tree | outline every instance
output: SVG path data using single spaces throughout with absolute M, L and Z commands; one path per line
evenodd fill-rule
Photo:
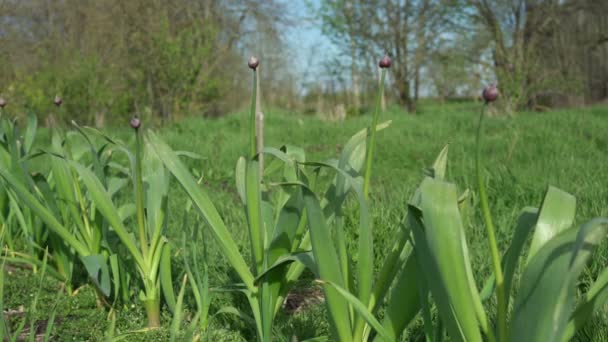
M 327 0 L 322 2 L 319 12 L 324 26 L 324 32 L 345 50 L 349 51 L 351 59 L 353 89 L 356 94 L 359 88 L 359 83 L 375 84 L 376 82 L 361 82 L 362 75 L 367 75 L 369 81 L 376 74 L 377 60 L 385 53 L 390 55 L 394 62 L 391 71 L 391 80 L 398 102 L 411 112 L 415 111 L 421 85 L 421 73 L 429 59 L 434 43 L 449 26 L 448 17 L 454 7 L 439 0 L 377 0 L 363 1 Z M 373 63 L 367 62 L 367 73 L 361 73 L 362 61 L 370 60 L 370 56 L 374 56 Z
M 539 99 L 545 96 L 555 97 L 572 94 L 573 90 L 582 94 L 583 90 L 584 76 L 588 61 L 594 59 L 591 51 L 598 47 L 602 51 L 601 37 L 602 17 L 605 25 L 605 14 L 608 10 L 608 2 L 594 0 L 572 1 L 544 0 L 531 1 L 519 0 L 501 0 L 497 1 L 479 0 L 466 0 L 472 9 L 471 22 L 481 24 L 485 32 L 491 37 L 494 69 L 498 81 L 509 106 L 515 109 L 526 107 L 535 107 Z M 587 22 L 583 18 L 592 19 Z
M 166 122 L 186 113 L 211 113 L 234 109 L 245 102 L 239 91 L 247 89 L 248 84 L 240 82 L 246 69 L 246 58 L 251 54 L 256 40 L 268 40 L 280 30 L 288 11 L 277 1 L 241 0 L 179 0 L 171 1 L 149 0 L 67 0 L 57 1 L 35 0 L 0 0 L 0 20 L 3 24 L 0 34 L 3 62 L 0 71 L 0 91 L 14 103 L 19 102 L 37 112 L 45 114 L 49 109 L 50 100 L 58 93 L 64 98 L 63 121 L 77 120 L 81 122 L 102 124 L 106 121 L 123 120 L 134 114 L 145 116 L 154 121 Z M 266 91 L 290 89 L 286 84 L 276 85 L 270 83 Z

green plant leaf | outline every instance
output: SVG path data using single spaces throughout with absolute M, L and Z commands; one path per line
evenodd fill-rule
M 267 238 L 262 217 L 260 184 L 259 169 L 259 164 L 257 160 L 252 160 L 247 162 L 246 167 L 245 192 L 246 192 L 246 207 L 250 241 L 252 254 L 252 258 L 255 262 L 256 275 L 261 273 L 263 269 L 264 255 L 264 242 Z
M 110 296 L 111 290 L 111 279 L 109 270 L 106 259 L 103 255 L 97 254 L 99 255 L 93 255 L 81 256 L 81 259 L 90 278 L 93 282 L 101 291 L 106 297 Z
M 504 284 L 507 308 L 509 301 L 513 278 L 517 269 L 519 263 L 519 259 L 522 255 L 525 244 L 529 236 L 536 224 L 539 212 L 537 208 L 526 207 L 522 211 L 518 219 L 514 234 L 510 245 L 502 259 L 502 263 L 504 278 Z M 495 287 L 495 279 L 493 273 L 486 282 L 486 283 L 480 295 L 483 301 L 491 297 Z
M 426 281 L 436 302 L 441 320 L 446 324 L 447 331 L 454 341 L 482 341 L 478 324 L 485 325 L 481 302 L 475 285 L 472 281 L 472 275 L 462 222 L 458 209 L 458 200 L 456 187 L 452 184 L 432 179 L 427 177 L 420 186 L 420 212 L 414 207 L 410 205 L 410 215 L 414 215 L 412 228 L 421 272 L 425 275 Z
M 574 337 L 576 332 L 582 328 L 592 320 L 594 312 L 604 307 L 608 299 L 608 268 L 601 273 L 585 294 L 583 300 L 579 303 L 571 317 L 565 330 L 563 341 L 569 341 Z
M 303 220 L 304 208 L 304 203 L 301 192 L 301 189 L 292 187 L 285 187 L 285 191 L 289 197 L 285 204 L 280 208 L 278 218 L 268 250 L 268 263 L 273 264 L 282 256 L 289 255 L 292 250 L 292 245 L 297 233 L 298 228 Z M 291 190 L 291 193 L 286 192 Z
M 203 157 L 193 152 L 187 151 L 175 151 L 176 154 L 181 157 L 186 157 L 192 159 L 203 159 Z
M 184 275 L 178 296 L 174 307 L 173 312 L 174 313 L 170 329 L 170 341 L 175 341 L 177 337 L 180 330 L 183 317 L 183 302 L 188 276 Z
M 562 341 L 565 331 L 576 300 L 576 288 L 577 280 L 593 250 L 608 233 L 608 219 L 595 219 L 583 225 L 580 229 L 574 228 L 563 230 L 545 243 L 528 263 L 521 278 L 520 287 L 515 301 L 509 337 L 510 341 L 520 341 L 524 340 L 539 341 Z M 560 225 L 562 221 L 554 218 L 547 219 Z
M 340 295 L 353 306 L 354 310 L 371 326 L 372 326 L 379 335 L 383 337 L 384 341 L 395 341 L 387 331 L 383 327 L 372 314 L 368 311 L 367 306 L 360 301 L 356 297 L 346 290 L 340 286 L 333 282 L 329 281 L 320 281 L 325 286 L 330 285 Z
M 107 185 L 108 192 L 111 196 L 115 195 L 128 184 L 128 180 L 126 178 L 118 177 L 110 177 L 108 180 L 108 187 Z
M 235 172 L 236 178 L 236 188 L 242 203 L 245 204 L 246 202 L 245 180 L 246 178 L 246 161 L 244 157 L 239 157 L 237 163 Z
M 254 318 L 244 312 L 243 311 L 231 306 L 225 306 L 218 310 L 213 316 L 214 317 L 218 315 L 225 314 L 234 315 L 245 321 L 250 324 L 255 325 L 255 321 Z
M 357 272 L 357 299 L 368 306 L 372 292 L 373 278 L 374 258 L 373 243 L 372 222 L 370 218 L 367 202 L 364 196 L 362 189 L 354 181 L 350 183 L 355 191 L 359 206 L 359 215 L 358 248 L 357 261 L 358 259 Z M 364 317 L 358 316 L 355 320 L 355 339 L 361 339 L 364 328 L 363 321 Z
M 431 168 L 427 170 L 426 174 L 430 177 L 439 180 L 443 181 L 448 179 L 446 177 L 447 171 L 448 153 L 449 145 L 446 145 L 440 152 L 433 164 Z
M 34 256 L 22 253 L 14 252 L 10 252 L 10 256 L 6 254 L 3 255 L 2 258 L 11 263 L 16 264 L 21 264 L 31 266 L 34 268 L 38 268 L 42 267 L 42 261 Z M 56 279 L 61 282 L 65 282 L 68 280 L 65 274 L 60 274 L 57 269 L 52 268 L 47 265 L 46 274 Z
M 54 155 L 50 155 L 50 161 L 53 179 L 55 184 L 54 189 L 56 193 L 54 197 L 58 197 L 60 200 L 62 211 L 64 214 L 63 221 L 68 223 L 68 218 L 65 214 L 66 212 L 70 214 L 73 221 L 82 233 L 83 239 L 87 241 L 87 245 L 91 246 L 92 244 L 89 237 L 89 233 L 84 226 L 83 219 L 86 214 L 82 212 L 82 209 L 79 205 L 79 200 L 83 199 L 77 196 L 75 190 L 78 180 L 75 176 L 63 157 L 58 157 Z M 57 153 L 61 152 L 61 146 L 54 146 Z
M 88 169 L 77 162 L 71 161 L 70 163 L 80 176 L 97 208 L 117 234 L 122 242 L 136 261 L 141 270 L 146 270 L 147 268 L 141 253 L 137 248 L 134 240 L 123 224 L 119 213 L 112 201 L 110 195 L 105 189 L 98 178 Z
M 129 218 L 134 216 L 136 212 L 136 207 L 134 203 L 125 203 L 125 204 L 121 206 L 117 209 L 121 222 L 124 222 Z
M 404 256 L 405 248 L 411 248 L 411 244 L 405 244 L 408 243 L 407 237 L 410 235 L 410 230 L 400 226 L 400 229 L 396 232 L 393 244 L 390 249 L 377 276 L 370 299 L 369 306 L 370 309 L 376 309 L 378 305 L 382 303 L 390 287 L 405 261 Z
M 159 138 L 154 133 L 150 132 L 149 137 L 150 143 L 160 159 L 167 168 L 174 176 L 182 186 L 189 196 L 193 203 L 200 212 L 205 220 L 209 225 L 224 255 L 235 269 L 249 290 L 254 290 L 253 282 L 254 278 L 245 261 L 240 253 L 238 247 L 232 238 L 218 212 L 205 191 L 200 188 L 194 178 L 175 153 Z
M 34 197 L 28 189 L 7 170 L 1 167 L 0 168 L 0 176 L 2 176 L 24 204 L 28 206 L 41 220 L 47 224 L 46 226 L 57 234 L 68 244 L 77 251 L 78 254 L 83 255 L 89 254 L 87 247 L 75 238 L 73 234 L 58 221 L 51 212 Z
M 529 250 L 526 263 L 529 263 L 536 253 L 548 241 L 553 237 L 572 226 L 574 220 L 576 207 L 576 201 L 575 197 L 555 187 L 549 186 L 544 197 L 539 214 L 531 244 Z
M 361 130 L 353 135 L 344 146 L 341 153 L 340 161 L 347 161 L 350 166 L 359 173 L 363 167 L 365 161 L 366 147 L 366 142 L 368 134 L 369 129 L 367 128 L 362 130 Z M 376 131 L 380 131 L 390 126 L 392 119 L 376 125 Z
M 102 184 L 106 187 L 106 178 L 100 158 L 100 155 L 104 148 L 103 147 L 98 151 L 95 145 L 88 135 L 83 129 L 83 128 L 78 125 L 72 120 L 72 124 L 77 130 L 85 140 L 89 147 L 90 154 L 92 158 L 93 166 L 94 171 L 97 176 Z M 80 144 L 70 144 L 70 147 L 84 147 Z M 75 159 L 78 160 L 78 158 Z
M 159 269 L 160 283 L 163 294 L 164 299 L 167 306 L 172 313 L 176 313 L 176 301 L 172 282 L 171 259 L 171 248 L 168 243 L 164 243 L 162 247 L 162 253 L 160 261 Z
M 117 254 L 113 254 L 109 256 L 110 268 L 110 269 L 112 273 L 112 278 L 114 287 L 114 296 L 116 299 L 119 297 L 119 293 L 121 285 L 121 280 L 120 282 L 121 277 L 119 263 Z
M 308 217 L 308 221 L 313 251 L 315 259 L 320 261 L 317 265 L 320 278 L 324 281 L 333 283 L 342 288 L 343 278 L 342 272 L 338 261 L 338 257 L 334 247 L 330 232 L 326 225 L 325 218 L 321 209 L 319 201 L 311 190 L 303 186 L 303 194 Z M 326 284 L 324 288 L 329 315 L 335 338 L 340 341 L 348 341 L 352 339 L 351 332 L 351 325 L 348 304 L 334 286 L 330 286 Z
M 24 149 L 26 154 L 29 154 L 35 140 L 37 128 L 37 118 L 35 114 L 33 113 L 29 113 L 28 116 L 28 121 L 24 136 Z
M 387 333 L 393 340 L 397 340 L 403 331 L 421 309 L 419 294 L 420 290 L 418 284 L 420 275 L 418 269 L 418 262 L 414 253 L 412 251 L 408 256 L 407 260 L 398 276 L 395 280 L 395 284 L 391 288 L 388 298 L 388 301 L 382 324 Z
M 318 274 L 316 263 L 312 252 L 300 252 L 278 258 L 276 262 L 271 266 L 262 272 L 260 275 L 256 277 L 255 282 L 256 286 L 258 284 L 266 278 L 270 272 L 276 272 L 294 262 L 298 262 L 300 263 L 310 270 L 316 275 Z
M 157 245 L 162 235 L 163 229 L 167 225 L 166 217 L 168 202 L 168 197 L 170 181 L 170 175 L 161 162 L 154 153 L 147 148 L 144 158 L 143 163 L 144 186 L 146 190 L 144 195 L 145 201 L 146 234 L 152 248 Z

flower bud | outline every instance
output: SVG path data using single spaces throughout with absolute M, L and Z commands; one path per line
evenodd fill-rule
M 252 56 L 251 56 L 248 61 L 248 65 L 252 70 L 256 70 L 259 64 L 259 60 L 256 57 Z
M 62 103 L 62 99 L 57 95 L 56 95 L 53 102 L 54 102 L 54 104 L 58 107 L 60 107 Z
M 486 103 L 494 102 L 498 97 L 499 93 L 496 85 L 495 84 L 491 84 L 491 85 L 487 87 L 483 90 L 482 95 L 483 98 Z
M 140 119 L 136 117 L 132 117 L 130 120 L 130 126 L 135 129 L 139 129 L 141 125 L 141 121 Z
M 389 56 L 387 55 L 385 55 L 379 62 L 379 67 L 382 68 L 390 68 L 392 62 Z
M 0 108 L 4 108 L 6 106 L 7 102 L 4 98 L 0 97 Z

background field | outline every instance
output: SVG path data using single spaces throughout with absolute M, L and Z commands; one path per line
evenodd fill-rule
M 524 206 L 539 206 L 546 187 L 551 184 L 572 193 L 577 199 L 577 224 L 596 216 L 608 216 L 608 134 L 608 107 L 595 107 L 540 113 L 520 113 L 513 117 L 490 118 L 486 122 L 485 142 L 482 153 L 488 181 L 488 193 L 500 242 L 509 238 L 517 215 Z M 406 208 L 406 201 L 421 178 L 423 168 L 431 164 L 437 154 L 446 143 L 450 144 L 448 176 L 463 191 L 467 188 L 474 190 L 474 141 L 479 105 L 465 103 L 446 106 L 421 106 L 417 115 L 407 115 L 394 108 L 381 115 L 381 121 L 392 119 L 392 125 L 378 135 L 378 145 L 372 182 L 371 206 L 374 219 L 376 266 L 380 265 L 393 233 Z M 245 220 L 234 186 L 234 169 L 237 158 L 246 152 L 248 122 L 245 114 L 238 113 L 214 120 L 190 118 L 163 129 L 160 133 L 174 148 L 196 152 L 205 158 L 189 162 L 192 167 L 203 172 L 204 182 L 224 219 L 243 249 L 247 249 Z M 266 145 L 278 147 L 284 144 L 299 145 L 305 149 L 309 158 L 315 160 L 333 158 L 351 135 L 370 124 L 371 116 L 363 115 L 337 123 L 322 121 L 316 118 L 269 110 L 266 114 Z M 90 287 L 82 288 L 77 295 L 68 297 L 50 277 L 44 284 L 42 296 L 38 301 L 39 319 L 44 320 L 53 306 L 58 305 L 58 318 L 54 333 L 60 340 L 100 340 L 107 326 L 106 312 L 96 309 L 94 294 Z M 277 327 L 287 340 L 295 333 L 300 339 L 327 334 L 323 305 L 315 304 L 313 298 L 317 295 L 307 276 L 302 280 L 300 297 L 309 300 L 296 314 L 280 314 Z M 489 253 L 474 191 L 468 214 L 464 217 L 477 281 L 480 285 L 490 271 Z M 5 292 L 5 308 L 17 310 L 20 305 L 28 307 L 36 290 L 37 277 L 24 270 L 9 268 Z M 239 319 L 227 315 L 215 317 L 211 325 L 212 341 L 229 341 L 252 340 L 255 335 L 253 327 Z M 229 267 L 213 247 L 213 241 L 209 240 L 209 262 L 212 286 L 219 286 L 232 281 Z M 122 309 L 118 314 L 117 329 L 122 332 L 138 329 L 146 324 L 142 307 Z M 598 314 L 595 324 L 579 334 L 581 340 L 603 341 L 608 337 L 608 308 Z M 608 261 L 608 248 L 605 243 L 595 255 L 583 279 L 597 275 L 597 269 Z M 219 293 L 212 304 L 211 315 L 225 302 L 248 309 L 244 299 L 237 295 Z M 171 216 L 168 235 L 178 247 L 182 232 L 181 217 Z M 134 335 L 127 340 L 163 340 L 168 330 L 164 328 L 159 331 Z M 175 189 L 170 206 L 175 208 L 184 205 L 186 197 Z M 129 138 L 128 131 L 121 128 L 105 130 L 110 134 Z M 179 282 L 182 265 L 174 259 L 175 283 Z M 414 340 L 424 337 L 415 327 L 405 339 Z M 165 328 L 170 322 L 167 316 L 162 320 Z M 347 216 L 347 230 L 354 235 Z M 353 207 L 349 212 L 351 218 L 357 213 Z

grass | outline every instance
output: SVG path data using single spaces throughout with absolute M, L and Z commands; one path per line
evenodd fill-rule
M 522 113 L 510 118 L 491 118 L 486 120 L 482 155 L 490 207 L 494 220 L 500 252 L 504 252 L 506 239 L 510 238 L 517 215 L 525 205 L 539 205 L 546 187 L 551 184 L 571 193 L 578 199 L 576 225 L 596 216 L 608 216 L 608 172 L 603 171 L 608 162 L 607 107 L 588 108 L 540 113 Z M 379 121 L 393 120 L 392 126 L 377 135 L 370 196 L 370 207 L 376 232 L 376 271 L 381 264 L 401 217 L 405 214 L 406 201 L 420 181 L 423 168 L 427 167 L 446 143 L 450 144 L 448 178 L 463 188 L 477 189 L 474 168 L 475 135 L 478 105 L 466 104 L 445 106 L 425 106 L 417 116 L 408 115 L 394 108 L 383 114 Z M 202 173 L 205 186 L 233 235 L 243 250 L 243 255 L 250 255 L 245 216 L 240 205 L 234 182 L 236 159 L 248 153 L 248 120 L 245 112 L 214 120 L 188 119 L 162 130 L 160 135 L 176 150 L 188 150 L 202 155 L 205 159 L 188 162 L 191 167 Z M 371 116 L 353 117 L 339 124 L 277 111 L 268 111 L 265 117 L 265 145 L 277 147 L 285 143 L 304 147 L 310 160 L 321 160 L 337 156 L 342 145 L 353 133 L 370 124 Z M 49 279 L 43 288 L 38 303 L 38 316 L 42 321 L 58 303 L 54 334 L 60 340 L 98 340 L 102 338 L 108 325 L 105 313 L 96 308 L 94 291 L 89 287 L 82 288 L 76 296 L 67 296 L 59 289 L 59 284 Z M 293 315 L 279 314 L 277 321 L 278 335 L 289 339 L 294 332 L 300 339 L 329 334 L 323 306 L 313 304 Z M 478 288 L 492 269 L 482 217 L 474 194 L 465 226 Z M 21 305 L 27 306 L 37 290 L 36 276 L 21 270 L 12 270 L 6 277 L 4 309 L 15 309 Z M 250 340 L 255 337 L 255 329 L 234 316 L 218 315 L 213 318 L 210 327 L 212 341 L 235 341 Z M 185 204 L 185 196 L 173 185 L 169 212 L 177 213 L 170 217 L 167 235 L 178 248 L 183 229 L 177 208 Z M 213 245 L 209 244 L 211 287 L 237 279 Z M 140 306 L 119 311 L 116 325 L 118 332 L 136 330 L 145 325 L 145 312 Z M 591 327 L 579 334 L 580 339 L 600 341 L 608 339 L 608 309 L 604 309 Z M 168 339 L 171 321 L 166 312 L 162 318 L 163 328 L 153 332 L 134 334 L 129 340 L 154 341 Z M 213 299 L 210 315 L 225 303 L 241 308 L 247 307 L 244 297 L 220 293 Z M 598 249 L 584 277 L 593 277 L 608 260 L 608 247 L 605 243 Z M 357 229 L 352 223 L 358 219 L 355 209 L 346 211 L 346 227 L 349 240 L 353 242 Z M 132 140 L 125 119 L 125 129 L 107 131 Z M 419 324 L 405 339 L 418 339 L 424 336 Z M 194 308 L 190 294 L 186 292 L 185 307 Z M 175 258 L 174 271 L 181 272 L 180 258 Z M 304 277 L 301 288 L 310 287 L 309 277 Z M 175 288 L 179 288 L 181 275 L 174 277 Z M 350 243 L 349 248 L 356 249 L 356 243 Z

